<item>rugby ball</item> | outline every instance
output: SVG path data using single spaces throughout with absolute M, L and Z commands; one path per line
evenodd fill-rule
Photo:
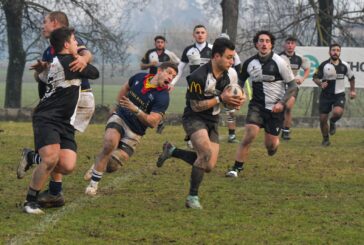
M 226 92 L 230 95 L 235 97 L 235 96 L 240 98 L 244 98 L 244 92 L 241 88 L 240 85 L 236 84 L 228 84 L 230 85 L 226 86 L 223 93 L 227 93 Z M 224 107 L 231 110 L 234 109 L 238 109 L 240 108 L 233 105 L 228 104 L 224 102 L 223 103 Z

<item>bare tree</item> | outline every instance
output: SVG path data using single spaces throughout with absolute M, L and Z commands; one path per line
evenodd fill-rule
M 5 107 L 16 108 L 20 108 L 21 88 L 21 83 L 25 65 L 26 54 L 23 47 L 23 42 L 21 38 L 22 32 L 22 13 L 24 6 L 24 0 L 16 0 L 12 1 L 8 0 L 6 1 L 2 1 L 2 8 L 5 13 L 7 25 L 7 32 L 9 48 L 9 61 L 6 80 L 5 106 Z
M 237 30 L 239 11 L 239 0 L 222 0 L 220 4 L 222 9 L 222 33 L 226 33 L 230 36 L 230 40 L 234 43 L 235 43 L 237 34 Z
M 45 13 L 51 10 L 62 10 L 66 12 L 70 20 L 71 24 L 79 30 L 77 35 L 84 39 L 88 47 L 94 54 L 103 56 L 105 62 L 117 62 L 122 65 L 126 60 L 128 56 L 126 52 L 127 46 L 131 38 L 127 31 L 128 16 L 133 8 L 138 8 L 140 3 L 145 3 L 149 1 L 137 0 L 110 1 L 92 0 L 68 0 L 60 1 L 38 0 L 27 1 L 23 0 L 0 0 L 1 8 L 5 15 L 5 19 L 6 23 L 0 23 L 1 27 L 6 25 L 8 44 L 9 59 L 6 82 L 6 93 L 4 106 L 7 108 L 19 108 L 21 105 L 21 87 L 23 74 L 27 58 L 31 60 L 40 55 L 41 51 L 40 47 L 44 47 L 44 41 L 40 36 L 40 28 Z

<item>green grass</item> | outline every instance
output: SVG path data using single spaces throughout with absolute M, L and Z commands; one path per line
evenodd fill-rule
M 224 171 L 233 163 L 236 146 L 226 143 L 227 129 L 221 128 L 221 148 L 217 167 L 212 173 L 205 175 L 200 191 L 201 202 L 204 207 L 201 211 L 189 210 L 184 207 L 184 202 L 189 186 L 190 166 L 178 160 L 172 159 L 166 162 L 165 167 L 158 169 L 154 166 L 164 140 L 170 140 L 180 147 L 186 147 L 183 141 L 184 133 L 181 126 L 167 126 L 162 136 L 157 134 L 152 130 L 147 133 L 137 151 L 125 167 L 113 174 L 105 174 L 100 184 L 100 193 L 94 198 L 86 197 L 83 193 L 87 183 L 83 181 L 82 176 L 101 147 L 104 125 L 91 125 L 86 133 L 77 135 L 79 150 L 77 168 L 74 173 L 64 178 L 64 191 L 67 204 L 62 208 L 45 210 L 47 214 L 40 216 L 27 215 L 21 212 L 19 205 L 24 200 L 31 173 L 21 180 L 17 180 L 15 173 L 21 147 L 33 145 L 31 123 L 10 123 L 0 122 L 0 170 L 2 174 L 0 189 L 0 241 L 6 244 L 224 244 L 362 244 L 364 229 L 364 162 L 363 157 L 364 129 L 338 129 L 337 135 L 331 138 L 332 145 L 326 148 L 320 147 L 321 139 L 319 129 L 293 129 L 291 141 L 281 143 L 278 153 L 273 157 L 268 157 L 263 146 L 262 132 L 252 146 L 250 157 L 242 176 L 236 179 L 224 178 Z M 241 127 L 238 131 L 239 138 L 244 134 Z
M 96 83 L 92 85 L 96 102 L 98 105 L 102 104 L 111 107 L 115 104 L 116 98 L 121 86 L 122 85 L 115 85 L 107 84 L 104 88 L 104 96 L 102 96 L 102 86 Z M 310 117 L 311 113 L 312 97 L 312 88 L 301 88 L 297 101 L 293 110 L 293 117 Z M 364 89 L 357 89 L 357 99 L 353 100 L 347 99 L 344 117 L 364 117 Z M 35 82 L 28 82 L 22 84 L 22 107 L 32 108 L 36 106 L 39 100 L 38 98 L 37 85 Z M 185 106 L 185 97 L 186 87 L 177 87 L 171 94 L 171 101 L 167 113 L 182 113 Z M 0 108 L 3 108 L 5 95 L 5 84 L 0 82 Z M 242 114 L 246 114 L 248 102 L 241 109 Z

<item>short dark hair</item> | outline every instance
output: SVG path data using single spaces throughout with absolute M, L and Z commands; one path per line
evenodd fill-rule
M 48 14 L 50 20 L 55 21 L 55 20 L 59 22 L 62 26 L 67 27 L 69 26 L 69 23 L 67 15 L 63 12 L 61 11 L 53 11 Z
M 276 39 L 274 35 L 270 32 L 266 30 L 262 30 L 262 31 L 257 32 L 254 37 L 253 40 L 254 46 L 258 43 L 259 39 L 259 36 L 262 35 L 268 35 L 270 38 L 272 46 L 272 50 L 274 47 L 275 41 Z
M 57 53 L 61 52 L 64 46 L 65 42 L 69 42 L 72 35 L 75 31 L 74 28 L 66 27 L 62 27 L 53 31 L 50 36 L 50 42 L 55 51 L 55 53 Z
M 297 38 L 293 36 L 288 36 L 285 40 L 286 42 L 291 41 L 296 42 L 297 40 Z
M 226 49 L 235 50 L 235 45 L 231 40 L 224 38 L 219 38 L 214 41 L 212 51 L 211 58 L 213 58 L 215 54 L 219 54 L 222 56 L 224 53 Z
M 329 50 L 330 50 L 334 47 L 339 47 L 341 50 L 341 45 L 337 43 L 332 43 L 331 45 L 330 43 Z
M 171 68 L 175 70 L 177 74 L 178 72 L 178 68 L 177 64 L 174 63 L 170 61 L 165 62 L 161 63 L 162 64 L 158 67 L 162 70 L 166 70 L 167 68 Z
M 165 42 L 166 41 L 165 37 L 161 35 L 157 35 L 154 39 L 155 42 L 159 39 L 163 40 Z
M 193 30 L 193 32 L 198 28 L 205 28 L 203 29 L 207 30 L 205 26 L 201 24 L 199 24 L 195 26 Z

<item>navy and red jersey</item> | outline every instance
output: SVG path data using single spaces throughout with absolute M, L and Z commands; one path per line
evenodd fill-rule
M 53 48 L 54 47 L 49 46 L 43 53 L 42 57 L 42 61 L 49 62 L 47 63 L 52 63 L 53 59 L 55 56 L 55 52 Z M 85 46 L 85 45 L 81 38 L 75 37 L 78 44 L 78 53 L 79 53 L 84 50 L 88 50 Z M 91 88 L 90 84 L 88 80 L 89 79 L 82 79 L 81 88 L 82 90 L 89 89 Z
M 168 89 L 154 88 L 146 90 L 144 88 L 143 90 L 146 79 L 150 79 L 152 76 L 151 74 L 143 73 L 138 73 L 131 77 L 128 82 L 130 89 L 127 96 L 131 101 L 145 113 L 150 114 L 151 112 L 158 113 L 164 115 L 169 105 L 169 94 Z M 133 132 L 139 135 L 144 135 L 147 128 L 143 123 L 139 121 L 136 115 L 128 109 L 123 107 L 119 105 L 116 110 L 116 114 L 122 118 L 123 120 Z

